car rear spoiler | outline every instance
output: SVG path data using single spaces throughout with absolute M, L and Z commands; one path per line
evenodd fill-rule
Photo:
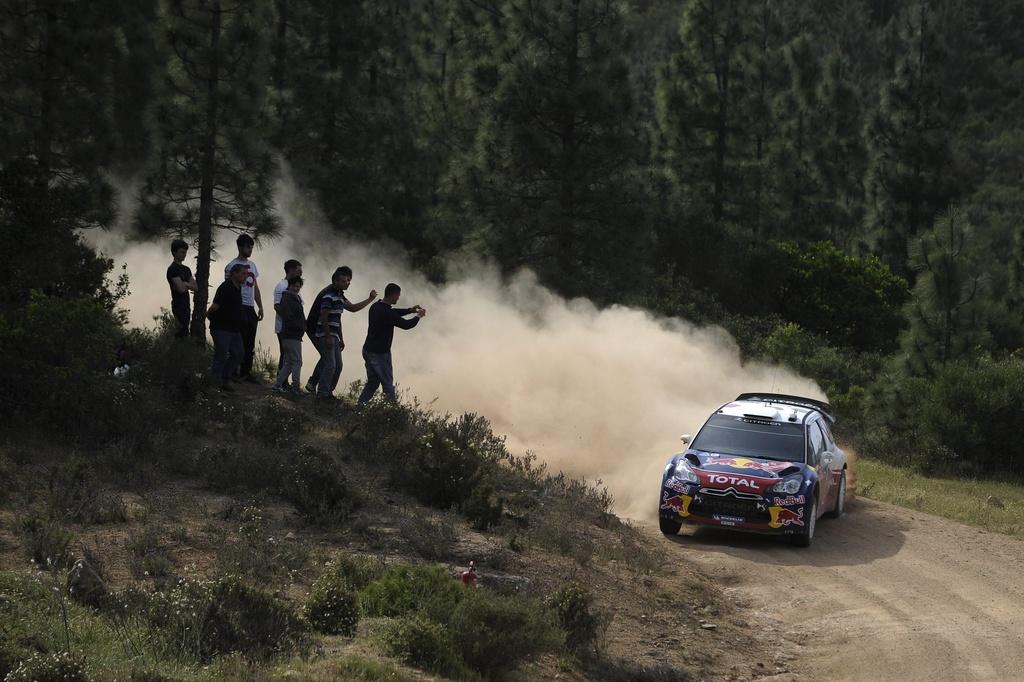
M 797 406 L 815 410 L 822 414 L 831 423 L 835 423 L 836 418 L 832 408 L 828 403 L 803 397 L 783 394 L 767 393 L 742 393 L 734 400 L 753 400 Z

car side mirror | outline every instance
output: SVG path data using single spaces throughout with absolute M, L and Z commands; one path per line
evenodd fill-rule
M 690 443 L 692 439 L 692 435 L 690 434 L 685 434 L 680 437 L 680 439 L 684 444 L 688 444 Z

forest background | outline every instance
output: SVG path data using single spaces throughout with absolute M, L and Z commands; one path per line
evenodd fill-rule
M 451 257 L 487 259 L 509 274 L 527 266 L 554 292 L 607 305 L 624 304 L 729 329 L 748 358 L 782 362 L 819 382 L 841 415 L 841 435 L 860 452 L 931 472 L 1008 477 L 1024 474 L 1024 446 L 1012 426 L 1024 422 L 1024 222 L 1024 1 L 839 1 L 510 0 L 322 1 L 139 0 L 1 0 L 0 10 L 0 242 L 9 268 L 0 303 L 0 349 L 11 361 L 0 379 L 0 413 L 13 424 L 36 424 L 85 439 L 98 389 L 89 378 L 110 365 L 110 350 L 127 331 L 116 307 L 129 283 L 82 238 L 84 231 L 109 228 L 116 219 L 115 187 L 135 183 L 134 229 L 140 238 L 182 236 L 196 246 L 197 322 L 208 300 L 212 254 L 230 252 L 236 231 L 271 240 L 282 229 L 271 200 L 273 184 L 286 166 L 341 234 L 396 241 L 425 275 L 442 282 Z

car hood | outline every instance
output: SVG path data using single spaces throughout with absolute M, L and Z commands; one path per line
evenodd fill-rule
M 770 460 L 751 457 L 741 457 L 689 450 L 683 455 L 699 477 L 701 487 L 725 490 L 731 488 L 738 493 L 764 494 L 780 479 L 796 473 L 806 474 L 807 468 L 803 463 Z

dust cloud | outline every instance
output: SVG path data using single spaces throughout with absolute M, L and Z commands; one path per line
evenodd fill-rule
M 423 305 L 429 313 L 412 331 L 396 330 L 393 356 L 399 390 L 442 412 L 476 412 L 489 418 L 496 432 L 506 434 L 512 452 L 532 451 L 552 469 L 604 483 L 615 498 L 616 512 L 631 518 L 654 518 L 661 471 L 668 457 L 680 450 L 679 435 L 696 432 L 711 411 L 742 392 L 771 390 L 824 399 L 823 392 L 812 382 L 779 367 L 742 363 L 736 342 L 721 328 L 695 326 L 683 320 L 661 318 L 643 310 L 618 306 L 600 310 L 586 300 L 566 300 L 545 289 L 528 270 L 503 280 L 494 268 L 454 258 L 451 263 L 452 280 L 436 287 L 412 269 L 399 248 L 385 243 L 364 243 L 329 233 L 315 208 L 284 180 L 276 194 L 284 228 L 280 239 L 258 244 L 252 259 L 258 264 L 267 318 L 260 324 L 258 342 L 276 353 L 271 296 L 273 287 L 283 276 L 283 261 L 294 257 L 303 262 L 307 305 L 338 265 L 349 265 L 355 272 L 348 296 L 354 303 L 393 280 L 403 286 L 401 306 Z M 165 272 L 171 260 L 167 244 L 126 242 L 120 229 L 90 236 L 93 242 L 119 265 L 126 262 L 132 291 L 125 305 L 133 325 L 152 326 L 154 316 L 170 304 Z M 344 367 L 339 389 L 365 377 L 360 352 L 366 326 L 366 312 L 344 314 Z M 233 235 L 222 235 L 212 271 L 216 273 L 235 255 Z M 311 370 L 318 355 L 308 342 L 304 346 L 304 376 Z M 194 249 L 186 262 L 194 269 Z

